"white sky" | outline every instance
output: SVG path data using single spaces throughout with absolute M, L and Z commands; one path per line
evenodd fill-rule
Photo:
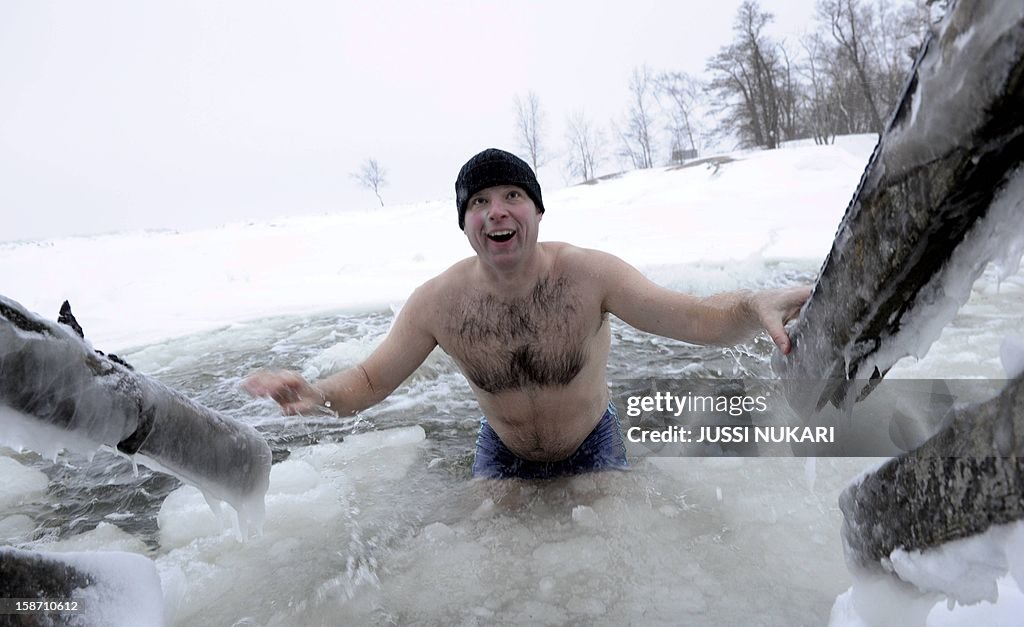
M 389 174 L 383 198 L 390 204 L 451 197 L 456 171 L 469 156 L 490 145 L 515 150 L 513 97 L 535 90 L 546 113 L 551 144 L 561 150 L 564 116 L 580 108 L 602 128 L 625 112 L 629 72 L 644 62 L 656 70 L 702 72 L 705 60 L 732 37 L 731 26 L 740 0 L 694 3 L 668 0 L 492 2 L 445 0 L 395 2 L 109 1 L 6 0 L 0 4 L 0 241 L 145 228 L 187 229 L 239 220 L 374 207 L 376 199 L 349 176 L 369 155 L 377 158 Z M 777 15 L 772 33 L 794 38 L 811 27 L 814 0 L 762 0 L 762 6 Z M 546 190 L 565 185 L 560 160 L 539 173 Z

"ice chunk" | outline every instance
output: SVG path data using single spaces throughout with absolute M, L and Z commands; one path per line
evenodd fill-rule
M 583 505 L 573 507 L 572 514 L 572 519 L 574 523 L 586 527 L 598 527 L 600 524 L 600 520 L 593 508 Z
M 81 551 L 90 551 L 100 549 L 107 551 L 121 551 L 141 554 L 145 554 L 148 550 L 144 542 L 110 523 L 100 522 L 94 529 L 66 539 L 47 544 L 44 547 L 47 551 L 65 553 Z
M 49 481 L 45 474 L 37 470 L 28 468 L 8 457 L 0 457 L 0 477 L 4 477 L 0 484 L 0 512 L 22 503 L 35 501 L 43 497 L 46 493 Z
M 471 517 L 474 520 L 478 520 L 489 517 L 495 512 L 495 504 L 493 500 L 489 498 L 483 500 L 477 508 L 472 512 Z
M 0 543 L 7 544 L 14 544 L 28 540 L 35 529 L 35 525 L 31 518 L 25 515 L 19 514 L 0 519 Z
M 1014 378 L 1024 373 L 1024 338 L 1016 336 L 1007 336 L 1002 342 L 1000 346 L 1000 359 L 1008 379 Z
M 450 527 L 440 522 L 435 522 L 425 527 L 422 532 L 424 538 L 431 542 L 442 542 L 447 541 L 453 538 L 455 533 Z
M 100 625 L 115 627 L 157 627 L 164 624 L 164 607 L 160 580 L 153 562 L 144 556 L 123 552 L 88 552 L 55 554 L 24 551 L 3 546 L 0 550 L 0 561 L 17 576 L 0 581 L 0 598 L 39 598 L 68 599 L 77 602 L 80 612 L 72 615 L 77 624 Z

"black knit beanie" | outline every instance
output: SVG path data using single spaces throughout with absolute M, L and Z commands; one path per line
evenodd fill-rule
M 499 149 L 489 148 L 472 157 L 460 170 L 455 185 L 459 227 L 464 230 L 467 205 L 471 196 L 483 189 L 500 185 L 514 185 L 522 188 L 533 201 L 539 211 L 543 214 L 544 210 L 542 202 L 541 189 L 534 173 L 527 163 L 511 153 Z

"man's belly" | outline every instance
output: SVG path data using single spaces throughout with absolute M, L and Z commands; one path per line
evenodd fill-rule
M 533 461 L 560 461 L 570 456 L 596 427 L 608 406 L 607 384 L 602 380 L 588 385 L 575 381 L 573 385 L 554 388 L 510 391 L 497 395 L 478 395 L 478 399 L 490 425 L 505 445 L 519 457 Z

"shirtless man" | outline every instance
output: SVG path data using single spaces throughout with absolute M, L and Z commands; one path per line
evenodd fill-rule
M 459 223 L 476 255 L 459 262 L 415 290 L 401 310 L 388 336 L 363 363 L 311 384 L 292 371 L 259 371 L 243 383 L 251 394 L 273 398 L 287 414 L 305 414 L 326 406 L 339 415 L 350 415 L 383 400 L 407 379 L 437 345 L 453 358 L 468 381 L 483 411 L 473 470 L 474 476 L 539 478 L 626 466 L 625 449 L 614 407 L 610 402 L 605 373 L 610 346 L 609 313 L 642 331 L 697 344 L 731 345 L 748 339 L 764 328 L 784 354 L 791 349 L 783 324 L 796 315 L 811 291 L 806 287 L 756 292 L 735 292 L 699 298 L 659 287 L 616 256 L 559 242 L 538 243 L 538 229 L 544 213 L 541 190 L 532 170 L 517 156 L 491 148 L 469 159 L 455 181 Z

